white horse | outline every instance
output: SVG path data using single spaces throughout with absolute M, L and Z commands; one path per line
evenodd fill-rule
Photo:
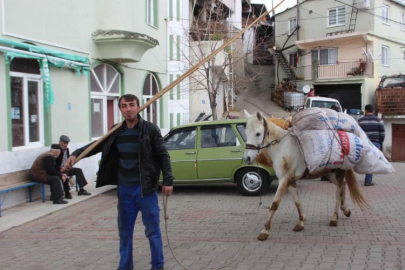
M 304 225 L 306 218 L 299 200 L 297 189 L 296 180 L 318 178 L 322 176 L 327 176 L 331 182 L 336 185 L 336 203 L 332 219 L 330 221 L 330 226 L 337 226 L 338 222 L 338 212 L 340 207 L 346 217 L 350 217 L 351 213 L 347 207 L 345 195 L 345 185 L 347 182 L 352 200 L 362 209 L 369 206 L 359 188 L 353 170 L 344 171 L 339 169 L 333 170 L 326 169 L 316 174 L 309 174 L 302 154 L 296 138 L 286 130 L 281 128 L 269 121 L 258 112 L 256 115 L 250 115 L 245 109 L 245 115 L 248 119 L 246 129 L 247 140 L 246 143 L 246 150 L 244 154 L 244 159 L 246 163 L 250 164 L 254 163 L 259 153 L 270 157 L 272 161 L 274 169 L 279 180 L 279 185 L 276 193 L 271 205 L 270 210 L 269 218 L 257 239 L 262 241 L 268 238 L 272 218 L 278 208 L 281 199 L 288 189 L 292 195 L 295 204 L 298 211 L 299 218 L 293 230 L 300 231 L 304 229 Z

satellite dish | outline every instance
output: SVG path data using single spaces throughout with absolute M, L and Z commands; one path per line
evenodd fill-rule
M 311 87 L 309 85 L 305 85 L 302 90 L 304 94 L 305 93 L 306 94 L 310 92 Z

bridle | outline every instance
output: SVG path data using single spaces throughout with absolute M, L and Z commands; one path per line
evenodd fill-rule
M 283 135 L 280 139 L 271 141 L 271 142 L 265 145 L 265 139 L 267 138 L 268 134 L 268 129 L 266 125 L 264 125 L 264 134 L 262 142 L 260 145 L 246 144 L 245 149 L 256 150 L 260 151 L 261 150 L 267 148 L 276 144 L 280 142 L 281 140 L 285 135 Z

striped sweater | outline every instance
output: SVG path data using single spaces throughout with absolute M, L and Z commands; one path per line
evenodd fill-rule
M 361 127 L 368 137 L 372 142 L 382 143 L 384 141 L 385 137 L 385 131 L 384 124 L 382 120 L 376 116 L 372 115 L 367 115 L 365 116 L 360 118 L 358 121 L 359 126 Z

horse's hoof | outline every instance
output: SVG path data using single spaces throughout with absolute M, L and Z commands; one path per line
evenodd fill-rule
M 351 211 L 349 210 L 345 211 L 344 210 L 344 214 L 346 217 L 350 217 L 351 215 Z
M 333 227 L 337 227 L 338 223 L 338 221 L 336 220 L 331 220 L 330 222 L 330 226 Z
M 260 233 L 258 237 L 257 238 L 258 240 L 263 241 L 267 239 L 268 237 L 268 235 L 266 234 L 261 233 L 261 235 Z
M 298 232 L 303 230 L 304 228 L 304 226 L 300 225 L 296 225 L 293 229 L 293 231 Z

